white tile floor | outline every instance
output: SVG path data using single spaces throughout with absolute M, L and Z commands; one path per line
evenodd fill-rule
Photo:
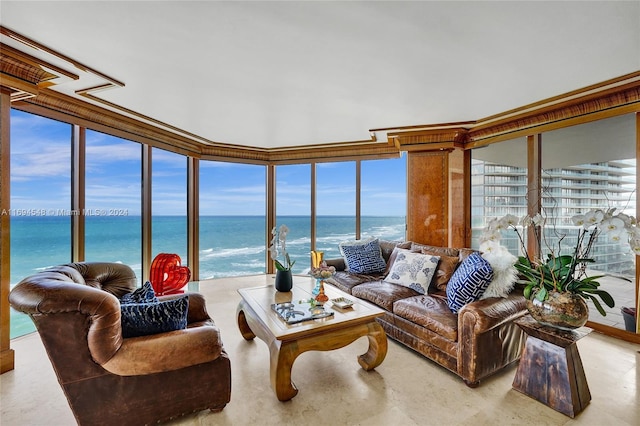
M 472 425 L 640 425 L 640 374 L 636 364 L 640 358 L 638 345 L 607 337 L 594 332 L 579 341 L 578 345 L 593 400 L 574 420 L 510 388 L 515 372 L 515 365 L 486 380 L 477 389 L 470 389 L 456 376 L 403 346 L 391 341 L 386 359 L 376 370 L 367 373 L 359 367 L 355 357 L 366 351 L 367 343 L 365 337 L 344 348 L 329 352 L 308 352 L 301 355 L 294 364 L 292 377 L 300 392 L 293 400 L 283 403 L 277 400 L 269 385 L 268 352 L 266 345 L 259 340 L 248 342 L 241 337 L 236 324 L 235 311 L 239 298 L 237 288 L 263 285 L 273 279 L 263 276 L 205 281 L 200 283 L 199 290 L 205 295 L 209 312 L 221 329 L 225 346 L 232 362 L 232 400 L 221 413 L 202 412 L 175 420 L 170 424 L 181 425 Z M 33 425 L 73 425 L 75 421 L 36 333 L 11 342 L 16 354 L 16 369 L 0 376 L 0 423 L 4 426 Z

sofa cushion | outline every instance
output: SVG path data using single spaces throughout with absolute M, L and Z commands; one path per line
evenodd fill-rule
M 335 286 L 341 290 L 350 294 L 352 293 L 352 288 L 366 282 L 376 281 L 380 277 L 372 277 L 371 275 L 357 274 L 352 273 L 343 271 L 337 271 L 333 276 L 325 280 L 325 282 Z
M 406 287 L 384 281 L 375 281 L 361 284 L 352 288 L 351 294 L 354 296 L 373 303 L 378 306 L 390 312 L 393 312 L 393 304 L 398 300 L 419 295 L 416 291 Z
M 409 241 L 395 241 L 379 240 L 379 244 L 381 249 L 382 256 L 387 264 L 387 271 L 389 265 L 391 256 L 395 248 L 397 247 L 405 249 L 409 249 L 412 243 Z
M 439 256 L 435 256 L 403 250 L 398 252 L 394 262 L 384 281 L 405 286 L 410 288 L 421 294 L 425 294 L 435 274 L 440 258 Z
M 121 305 L 121 321 L 123 337 L 128 338 L 155 334 L 188 328 L 187 327 L 188 301 L 188 296 L 186 295 L 179 298 L 170 300 L 152 303 L 147 303 L 125 304 Z
M 458 266 L 460 262 L 458 257 L 442 255 L 440 255 L 440 260 L 437 267 L 435 275 L 431 283 L 433 291 L 437 290 L 442 291 L 446 290 L 447 284 Z M 436 255 L 436 253 L 428 249 L 422 249 L 422 253 L 430 255 Z
M 460 265 L 453 275 L 447 286 L 446 290 L 448 305 L 452 312 L 457 313 L 463 306 L 480 298 L 493 278 L 493 272 L 488 261 L 483 258 L 479 253 L 476 252 L 469 255 Z
M 439 256 L 449 256 L 454 257 L 459 256 L 459 249 L 455 248 L 434 246 L 416 243 L 412 241 L 411 251 L 417 252 L 421 252 L 424 250 L 430 251 L 429 252 Z
M 456 341 L 458 334 L 458 327 L 457 316 L 452 313 L 448 305 L 446 297 L 441 297 L 430 295 L 421 295 L 407 298 L 396 301 L 393 305 L 393 313 L 400 317 L 426 328 L 452 341 Z
M 386 263 L 382 255 L 378 239 L 371 239 L 367 240 L 361 240 L 341 243 L 339 247 L 342 254 L 345 260 L 346 266 L 349 272 L 360 274 L 367 274 L 380 273 L 384 271 L 386 267 Z
M 152 303 L 158 301 L 153 288 L 150 282 L 146 281 L 141 287 L 130 293 L 124 294 L 120 299 L 120 304 Z

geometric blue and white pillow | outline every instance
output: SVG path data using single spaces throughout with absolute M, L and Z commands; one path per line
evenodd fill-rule
M 474 252 L 465 259 L 454 273 L 446 286 L 447 302 L 450 309 L 453 313 L 457 314 L 462 307 L 467 304 L 480 299 L 486 288 L 491 282 L 493 278 L 493 271 L 488 261 L 481 256 L 479 252 Z
M 148 280 L 142 286 L 131 293 L 127 293 L 120 298 L 120 304 L 143 303 L 148 303 L 157 302 L 158 300 L 151 284 Z
M 440 256 L 428 255 L 407 250 L 403 250 L 398 253 L 385 280 L 388 282 L 401 285 L 412 289 L 421 294 L 426 294 L 429 285 L 436 271 L 440 258 Z
M 124 338 L 143 336 L 183 329 L 187 328 L 188 300 L 188 296 L 185 295 L 180 298 L 152 303 L 128 304 L 121 305 L 121 319 L 122 333 Z
M 383 272 L 386 268 L 386 262 L 382 256 L 382 252 L 379 243 L 378 239 L 361 241 L 355 241 L 347 243 L 341 243 L 339 247 L 345 261 L 346 269 L 350 272 L 358 274 L 371 274 Z

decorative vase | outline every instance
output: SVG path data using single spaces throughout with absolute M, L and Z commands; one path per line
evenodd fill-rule
M 586 301 L 579 295 L 569 292 L 565 292 L 549 291 L 547 300 L 541 301 L 535 298 L 535 293 L 531 298 L 526 301 L 528 311 L 534 319 L 542 324 L 564 330 L 572 330 L 581 327 L 587 322 L 589 315 L 589 310 Z
M 277 291 L 283 292 L 287 292 L 291 291 L 293 284 L 292 272 L 289 270 L 280 271 L 282 270 L 277 270 L 275 278 L 275 287 Z
M 316 302 L 320 303 L 318 304 L 323 304 L 329 300 L 325 293 L 324 292 L 324 280 L 320 280 L 320 284 L 319 291 L 315 298 Z

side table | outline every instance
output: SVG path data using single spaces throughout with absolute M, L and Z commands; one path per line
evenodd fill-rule
M 570 331 L 562 330 L 540 324 L 528 314 L 514 322 L 527 334 L 524 348 L 513 384 L 513 388 L 564 414 L 573 418 L 589 404 L 591 397 L 583 367 L 576 343 L 580 339 L 589 334 L 592 330 L 585 327 Z

